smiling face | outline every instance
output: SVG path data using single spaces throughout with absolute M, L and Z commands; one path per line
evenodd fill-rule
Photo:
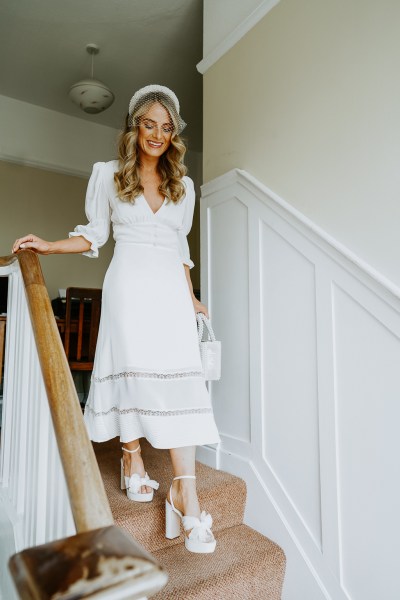
M 154 158 L 158 158 L 167 150 L 170 145 L 174 126 L 171 118 L 168 112 L 160 103 L 156 102 L 140 117 L 140 122 L 138 128 L 138 137 L 137 142 L 139 154 Z

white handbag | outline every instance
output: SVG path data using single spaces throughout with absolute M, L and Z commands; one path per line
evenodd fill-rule
M 210 321 L 203 313 L 197 313 L 196 315 L 198 330 L 198 334 L 201 358 L 205 380 L 219 380 L 221 376 L 221 342 L 216 340 Z M 203 336 L 204 326 L 205 324 L 209 339 L 203 342 Z

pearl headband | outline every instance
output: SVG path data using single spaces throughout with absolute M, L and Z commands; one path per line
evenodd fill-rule
M 178 133 L 181 133 L 186 124 L 180 116 L 179 114 L 180 106 L 178 99 L 175 93 L 165 86 L 153 84 L 144 87 L 135 92 L 130 101 L 129 106 L 129 125 L 133 126 L 133 121 L 132 117 L 134 112 L 137 107 L 148 102 L 151 103 L 159 101 L 163 104 L 163 102 L 167 104 L 167 110 L 173 114 L 178 125 Z

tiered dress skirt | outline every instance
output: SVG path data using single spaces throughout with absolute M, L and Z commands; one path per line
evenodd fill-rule
M 113 257 L 104 279 L 100 325 L 90 389 L 84 416 L 90 439 L 99 442 L 119 436 L 122 443 L 145 437 L 155 448 L 169 448 L 216 443 L 219 439 L 209 395 L 202 370 L 195 313 L 183 264 L 182 252 L 176 227 L 182 222 L 182 216 L 173 205 L 164 204 L 155 215 L 142 195 L 134 206 L 123 204 L 112 195 L 112 181 L 107 181 L 107 163 L 97 163 L 102 187 L 99 193 L 99 181 L 89 182 L 86 206 L 89 222 L 88 226 L 78 226 L 71 235 L 84 235 L 92 244 L 92 254 L 104 241 L 99 232 L 101 219 L 107 219 L 107 211 L 93 213 L 90 203 L 95 195 L 98 203 L 107 198 L 108 213 L 112 222 L 116 241 Z

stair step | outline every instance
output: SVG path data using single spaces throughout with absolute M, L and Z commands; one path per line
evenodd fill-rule
M 167 540 L 164 535 L 164 502 L 173 474 L 168 450 L 155 449 L 145 440 L 141 440 L 142 454 L 147 472 L 151 478 L 159 481 L 160 487 L 155 493 L 153 501 L 149 503 L 132 502 L 127 497 L 125 491 L 120 490 L 120 472 L 121 444 L 117 438 L 104 443 L 93 444 L 111 508 L 116 524 L 124 528 L 151 553 L 173 545 L 183 546 L 183 535 L 173 540 Z M 246 486 L 243 480 L 227 473 L 213 469 L 197 462 L 196 464 L 197 488 L 201 508 L 211 514 L 213 519 L 213 532 L 216 534 L 223 529 L 237 526 L 242 524 L 246 498 Z
M 267 538 L 245 525 L 239 525 L 222 530 L 216 534 L 217 546 L 214 554 L 195 554 L 187 551 L 182 543 L 171 547 L 163 548 L 153 553 L 158 562 L 166 569 L 169 575 L 167 586 L 160 592 L 153 596 L 154 600 L 209 600 L 214 597 L 220 600 L 231 599 L 250 600 L 280 600 L 285 569 L 285 556 L 281 548 Z

